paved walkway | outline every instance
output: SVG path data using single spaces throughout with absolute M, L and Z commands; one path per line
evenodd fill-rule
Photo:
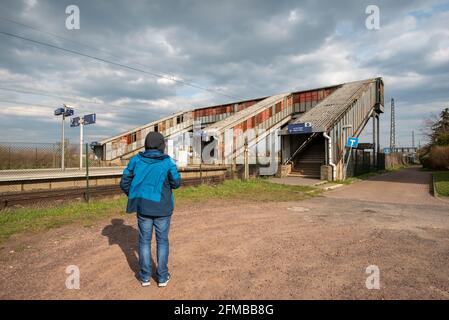
M 414 167 L 380 175 L 367 180 L 350 185 L 345 186 L 336 190 L 329 192 L 326 196 L 330 198 L 351 199 L 357 200 L 378 202 L 399 204 L 432 205 L 440 205 L 445 204 L 440 200 L 435 198 L 430 194 L 431 176 L 430 172 L 421 171 L 419 167 Z

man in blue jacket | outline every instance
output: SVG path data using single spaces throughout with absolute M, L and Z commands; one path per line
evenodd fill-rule
M 140 271 L 139 275 L 142 286 L 149 286 L 152 273 L 151 244 L 153 226 L 155 230 L 157 246 L 157 266 L 156 275 L 159 287 L 165 287 L 170 279 L 170 275 L 168 271 L 169 241 L 168 237 L 171 217 L 174 206 L 174 199 L 172 191 L 180 186 L 181 178 L 174 162 L 168 155 L 164 154 L 165 146 L 164 136 L 157 132 L 150 132 L 147 136 L 145 142 L 145 151 L 131 158 L 127 167 L 124 171 L 120 184 L 121 189 L 128 196 L 127 213 L 137 212 L 139 235 L 139 257 Z

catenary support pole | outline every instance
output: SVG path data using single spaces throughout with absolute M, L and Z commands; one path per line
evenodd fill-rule
M 82 118 L 80 118 L 80 151 L 79 158 L 80 160 L 79 167 L 81 171 L 83 167 L 83 150 L 84 146 L 83 137 L 83 128 L 84 122 Z
M 89 152 L 88 147 L 88 143 L 85 144 L 85 149 L 86 167 L 86 189 L 85 198 L 88 203 L 90 200 L 89 180 L 89 161 L 88 156 Z
M 65 134 L 64 129 L 65 125 L 65 116 L 63 113 L 62 118 L 62 128 L 61 145 L 61 170 L 64 171 L 65 169 Z
M 380 120 L 380 116 L 381 115 L 377 114 L 377 131 L 376 129 L 377 137 L 377 143 L 376 148 L 377 146 L 377 150 L 376 155 L 377 153 L 376 162 L 376 168 L 379 169 L 379 163 L 380 145 L 380 126 L 379 122 Z
M 376 132 L 377 127 L 376 126 L 376 114 L 374 111 L 372 116 L 373 128 L 373 134 L 372 138 L 373 144 L 373 159 L 372 166 L 375 167 L 376 165 L 376 157 L 377 159 L 376 150 L 377 150 L 376 147 L 377 146 L 376 137 L 377 137 Z

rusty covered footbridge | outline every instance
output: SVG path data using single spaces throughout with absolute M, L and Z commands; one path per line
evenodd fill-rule
M 249 167 L 253 174 L 303 175 L 330 180 L 336 180 L 345 178 L 345 162 L 347 154 L 346 142 L 349 137 L 359 137 L 371 118 L 373 126 L 372 142 L 361 144 L 369 149 L 373 164 L 379 156 L 379 115 L 384 112 L 384 86 L 381 77 L 363 80 L 307 90 L 282 93 L 276 95 L 179 112 L 107 139 L 97 142 L 92 145 L 96 155 L 101 159 L 124 164 L 132 156 L 143 149 L 146 134 L 151 131 L 161 132 L 167 139 L 167 152 L 175 158 L 180 167 L 204 163 L 227 166 L 237 171 L 243 166 Z M 276 172 L 263 169 L 268 166 L 273 167 L 275 163 Z

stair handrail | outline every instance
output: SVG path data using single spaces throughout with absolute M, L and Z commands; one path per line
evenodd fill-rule
M 317 136 L 317 133 L 315 132 L 305 140 L 296 150 L 284 163 L 284 165 L 287 165 L 298 153 L 304 149 L 313 138 Z

